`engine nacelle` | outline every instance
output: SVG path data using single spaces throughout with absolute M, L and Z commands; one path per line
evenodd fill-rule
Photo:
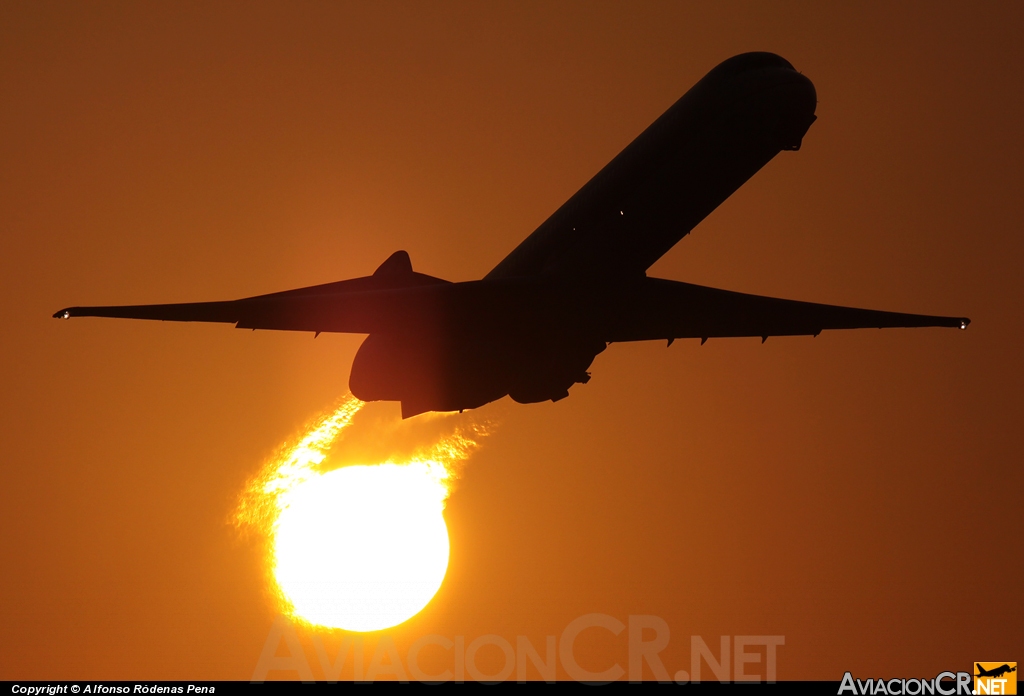
M 354 359 L 350 376 L 349 388 L 354 396 L 365 401 L 401 401 L 403 418 L 427 411 L 453 411 L 477 407 L 507 395 L 507 378 L 496 371 L 492 355 L 471 346 L 454 344 L 441 337 L 412 337 L 382 334 L 372 334 L 363 342 Z
M 427 411 L 452 411 L 475 408 L 508 395 L 521 404 L 565 398 L 572 384 L 588 382 L 589 378 L 587 371 L 595 356 L 606 347 L 603 341 L 564 340 L 558 341 L 526 341 L 509 338 L 473 342 L 450 338 L 440 333 L 433 336 L 416 335 L 370 334 L 360 347 L 353 362 L 349 385 L 352 394 L 363 401 L 401 401 L 403 418 Z

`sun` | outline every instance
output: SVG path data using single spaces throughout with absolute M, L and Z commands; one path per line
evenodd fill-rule
M 382 630 L 404 622 L 422 610 L 436 594 L 445 577 L 449 559 L 449 536 L 443 512 L 459 466 L 477 446 L 476 437 L 486 434 L 487 425 L 465 416 L 452 415 L 422 416 L 417 419 L 364 421 L 362 427 L 353 427 L 353 419 L 366 404 L 347 396 L 336 407 L 312 421 L 296 439 L 283 445 L 248 484 L 233 518 L 236 526 L 258 532 L 267 542 L 268 575 L 282 611 L 299 621 L 318 626 L 361 632 Z M 339 455 L 333 446 L 354 432 L 355 451 Z
M 285 494 L 273 541 L 274 577 L 281 592 L 289 599 L 295 613 L 310 623 L 353 631 L 376 631 L 402 623 L 423 609 L 442 585 L 449 559 L 449 539 L 443 511 L 447 488 L 432 475 L 426 463 L 345 466 L 303 482 Z

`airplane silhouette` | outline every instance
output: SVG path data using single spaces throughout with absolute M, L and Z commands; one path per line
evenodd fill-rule
M 975 664 L 979 673 L 974 676 L 979 677 L 990 677 L 997 678 L 1005 674 L 1016 671 L 1016 667 L 1011 668 L 1007 663 L 991 670 L 986 670 L 979 665 Z
M 393 253 L 371 276 L 229 301 L 174 304 L 64 308 L 53 315 L 58 319 L 85 316 L 232 323 L 236 328 L 368 334 L 351 365 L 350 390 L 359 399 L 400 401 L 404 418 L 428 411 L 452 411 L 478 407 L 508 395 L 520 404 L 563 399 L 574 384 L 589 382 L 589 365 L 610 343 L 632 341 L 724 337 L 815 336 L 827 329 L 910 327 L 967 327 L 970 319 L 867 310 L 752 295 L 646 276 L 647 269 L 783 149 L 796 151 L 815 117 L 816 93 L 812 82 L 775 54 L 760 52 L 737 55 L 714 68 L 554 213 L 481 280 L 455 283 L 415 272 L 406 251 Z

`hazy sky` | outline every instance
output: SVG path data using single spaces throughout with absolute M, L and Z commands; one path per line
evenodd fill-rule
M 689 668 L 689 636 L 758 635 L 781 635 L 779 677 L 918 676 L 1021 656 L 1021 471 L 1024 221 L 1024 6 L 1017 4 L 447 3 L 0 3 L 0 560 L 0 678 L 250 678 L 274 618 L 260 549 L 227 524 L 244 484 L 276 446 L 346 392 L 350 362 L 363 337 L 239 331 L 223 326 L 49 318 L 64 305 L 228 299 L 368 274 L 393 251 L 405 248 L 419 271 L 453 280 L 478 279 L 713 66 L 737 52 L 769 49 L 792 61 L 818 88 L 818 117 L 798 153 L 782 153 L 653 267 L 650 274 L 749 292 L 881 309 L 972 317 L 971 328 L 836 332 L 811 337 L 614 345 L 594 361 L 592 381 L 557 404 L 487 406 L 498 427 L 468 464 L 447 507 L 452 557 L 446 582 L 427 610 L 390 634 L 401 649 L 423 635 L 528 637 L 537 647 L 583 613 L 660 616 L 673 632 L 662 658 L 670 671 Z M 577 657 L 595 669 L 626 662 L 625 637 L 597 631 L 580 638 Z

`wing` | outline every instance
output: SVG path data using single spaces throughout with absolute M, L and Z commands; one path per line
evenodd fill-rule
M 352 309 L 359 309 L 362 303 L 350 295 L 322 296 L 298 296 L 278 298 L 249 298 L 232 301 L 144 305 L 70 307 L 54 313 L 53 318 L 96 317 L 158 320 L 163 321 L 229 323 L 241 328 L 323 332 L 323 331 L 371 333 L 372 317 Z
M 238 328 L 295 331 L 326 332 L 370 333 L 381 328 L 381 312 L 373 311 L 392 298 L 393 292 L 380 292 L 270 297 L 256 297 L 232 301 L 146 305 L 69 307 L 54 314 L 54 318 L 101 317 L 186 322 L 233 323 Z
M 488 274 L 488 278 L 547 275 L 640 275 L 780 151 L 798 149 L 803 136 L 815 118 L 816 96 L 812 83 L 781 57 L 768 53 L 750 53 L 729 59 L 710 72 L 550 217 Z
M 836 329 L 917 327 L 945 327 L 965 329 L 970 322 L 969 318 L 911 314 L 845 307 L 752 295 L 662 279 L 648 278 L 637 284 L 634 289 L 625 294 L 605 339 L 610 342 L 662 339 L 759 336 L 816 335 L 823 330 Z
M 369 333 L 391 327 L 395 320 L 416 320 L 416 311 L 422 316 L 430 316 L 423 306 L 431 307 L 432 301 L 429 290 L 453 285 L 447 281 L 413 271 L 405 251 L 395 253 L 370 276 L 230 301 L 146 305 L 69 307 L 54 313 L 53 318 L 90 317 L 104 317 L 187 322 L 232 323 L 238 328 L 325 332 Z

